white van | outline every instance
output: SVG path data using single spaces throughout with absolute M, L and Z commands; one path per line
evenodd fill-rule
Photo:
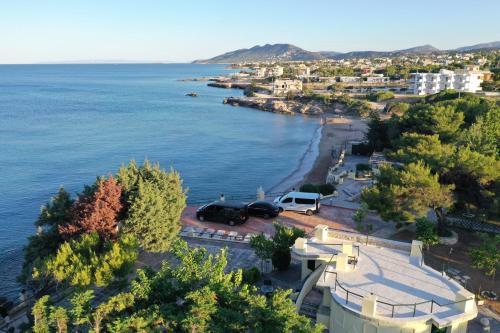
M 278 207 L 281 212 L 285 210 L 295 211 L 304 213 L 310 216 L 320 211 L 320 194 L 316 193 L 300 192 L 289 192 L 289 193 L 279 197 L 274 200 L 274 202 Z

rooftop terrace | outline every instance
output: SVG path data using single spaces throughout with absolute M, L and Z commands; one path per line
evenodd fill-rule
M 325 264 L 318 269 L 323 269 L 316 286 L 329 288 L 333 298 L 338 304 L 352 311 L 365 314 L 363 310 L 363 303 L 366 298 L 376 298 L 373 316 L 384 317 L 390 320 L 421 320 L 425 316 L 431 318 L 437 323 L 444 325 L 458 316 L 476 316 L 477 309 L 473 300 L 474 296 L 455 281 L 423 263 L 420 243 L 408 244 L 372 238 L 370 242 L 360 242 L 361 238 L 327 232 L 323 234 L 316 232 L 314 237 L 297 242 L 292 249 L 294 257 L 300 260 L 322 260 Z

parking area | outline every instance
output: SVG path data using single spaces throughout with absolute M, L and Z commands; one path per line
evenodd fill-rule
M 226 224 L 209 222 L 201 222 L 196 219 L 196 207 L 187 207 L 184 212 L 181 220 L 183 225 L 201 228 L 209 228 L 218 230 L 235 231 L 241 234 L 255 233 L 253 234 L 265 233 L 271 235 L 274 233 L 273 221 L 303 229 L 307 232 L 311 231 L 317 225 L 321 224 L 326 225 L 331 228 L 355 231 L 355 224 L 352 218 L 355 210 L 346 208 L 322 205 L 320 213 L 312 216 L 308 216 L 300 213 L 285 211 L 276 218 L 267 220 L 262 218 L 254 217 L 250 217 L 243 225 L 237 225 L 232 227 Z M 382 221 L 374 214 L 368 214 L 364 223 L 373 225 L 372 234 L 376 235 L 380 235 L 393 232 L 394 228 L 393 224 Z

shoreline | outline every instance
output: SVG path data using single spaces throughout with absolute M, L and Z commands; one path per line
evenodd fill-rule
M 323 132 L 324 124 L 320 123 L 318 127 L 316 128 L 310 141 L 306 149 L 300 158 L 296 167 L 286 176 L 277 183 L 269 188 L 265 189 L 265 193 L 285 192 L 296 186 L 309 173 L 313 170 L 315 162 L 320 154 L 319 147 L 320 149 L 320 143 L 323 138 Z
M 344 116 L 340 117 L 329 114 L 325 114 L 321 119 L 321 123 L 318 127 L 308 147 L 301 158 L 297 167 L 288 175 L 277 184 L 269 188 L 266 192 L 286 192 L 293 188 L 299 189 L 301 185 L 308 183 L 317 184 L 324 184 L 329 170 L 333 163 L 333 159 L 331 153 L 333 148 L 338 150 L 344 146 L 346 141 L 364 139 L 367 126 L 366 121 L 361 118 Z

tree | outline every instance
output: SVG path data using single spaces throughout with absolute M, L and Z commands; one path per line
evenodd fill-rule
M 496 157 L 498 158 L 500 153 L 500 108 L 494 107 L 483 116 L 478 116 L 473 124 L 463 132 L 461 139 L 461 144 L 467 146 L 472 150 L 485 155 Z
M 362 223 L 365 219 L 368 213 L 368 208 L 366 204 L 366 203 L 363 202 L 353 215 L 353 219 L 356 223 L 356 228 L 358 231 L 362 231 L 364 228 L 362 224 Z
M 95 284 L 98 286 L 103 286 L 107 285 L 117 277 L 124 277 L 131 269 L 137 257 L 137 243 L 134 237 L 129 235 L 123 236 L 114 243 L 108 240 L 102 241 L 97 233 L 84 234 L 79 238 L 63 243 L 58 250 L 55 256 L 49 256 L 40 266 L 35 268 L 33 274 L 33 278 L 38 279 L 44 277 L 52 278 L 58 282 L 66 282 L 70 285 L 74 286 L 85 287 Z
M 445 216 L 444 209 L 448 208 L 454 203 L 452 193 L 453 185 L 443 185 L 439 183 L 437 174 L 432 174 L 430 168 L 421 162 L 407 164 L 403 170 L 397 170 L 390 166 L 382 166 L 375 186 L 371 188 L 365 189 L 362 193 L 362 201 L 366 202 L 369 208 L 378 211 L 382 218 L 397 221 L 413 221 L 417 218 L 421 217 L 425 217 L 430 209 L 434 211 L 437 217 L 439 229 L 444 229 Z
M 478 248 L 471 248 L 469 251 L 469 255 L 472 259 L 473 267 L 479 269 L 484 270 L 486 275 L 494 278 L 497 270 L 500 266 L 500 235 L 496 235 L 492 236 L 485 234 L 480 235 L 483 241 L 482 245 Z
M 388 153 L 388 157 L 400 162 L 407 164 L 410 163 L 415 163 L 422 160 L 426 165 L 430 167 L 433 172 L 441 174 L 449 170 L 451 166 L 455 152 L 454 146 L 446 144 L 442 144 L 437 134 L 431 135 L 405 132 L 400 139 L 395 141 L 395 147 L 392 151 Z
M 70 194 L 61 187 L 56 195 L 46 204 L 42 206 L 40 214 L 35 224 L 40 230 L 37 235 L 29 237 L 28 245 L 24 249 L 24 260 L 22 273 L 19 277 L 20 282 L 25 282 L 30 278 L 32 267 L 43 258 L 55 253 L 63 240 L 58 231 L 59 226 L 66 224 L 70 218 L 70 212 L 73 201 L 70 196 Z
M 123 186 L 127 202 L 129 206 L 127 211 L 123 229 L 124 233 L 136 236 L 141 247 L 148 251 L 157 252 L 166 251 L 180 230 L 180 218 L 186 204 L 186 192 L 183 188 L 179 173 L 173 170 L 167 172 L 160 168 L 158 164 L 152 165 L 147 159 L 140 168 L 133 160 L 127 167 L 120 168 L 118 175 L 119 183 Z
M 276 289 L 271 296 L 267 297 L 259 293 L 256 287 L 243 283 L 241 270 L 227 272 L 227 252 L 224 248 L 218 254 L 211 254 L 204 248 L 189 248 L 184 241 L 176 240 L 169 249 L 179 265 L 172 267 L 165 261 L 157 273 L 148 268 L 138 270 L 136 279 L 130 285 L 130 292 L 119 294 L 97 302 L 92 301 L 93 291 L 88 291 L 72 298 L 67 308 L 73 326 L 78 330 L 98 332 L 105 330 L 111 332 L 223 332 L 227 333 L 246 332 L 277 332 L 320 333 L 323 329 L 322 325 L 315 325 L 307 318 L 297 313 L 294 303 L 289 297 L 291 290 Z
M 463 123 L 464 116 L 462 112 L 457 111 L 453 106 L 449 105 L 445 106 L 426 104 L 417 104 L 416 106 L 412 106 L 402 117 L 401 122 L 401 126 L 404 132 L 415 132 L 421 134 L 437 134 L 442 142 L 450 142 L 455 140 L 458 131 Z
M 425 218 L 420 218 L 416 220 L 416 236 L 418 240 L 422 241 L 423 245 L 427 247 L 427 250 L 431 246 L 439 243 L 439 239 L 435 223 Z
M 67 333 L 68 331 L 68 327 L 69 317 L 67 311 L 64 307 L 58 306 L 56 307 L 51 307 L 50 312 L 49 318 L 52 325 L 56 327 L 58 333 Z
M 107 239 L 116 238 L 117 232 L 118 218 L 123 207 L 121 202 L 122 188 L 117 183 L 111 174 L 108 180 L 103 178 L 99 179 L 95 192 L 91 194 L 82 194 L 73 205 L 71 210 L 72 218 L 70 222 L 59 227 L 60 234 L 67 238 L 84 233 L 96 232 L 102 237 Z
M 280 270 L 285 270 L 289 267 L 291 259 L 290 247 L 293 245 L 296 239 L 305 235 L 304 231 L 295 227 L 288 227 L 274 222 L 275 232 L 271 239 L 266 239 L 263 234 L 253 236 L 250 241 L 250 244 L 255 250 L 256 255 L 262 259 L 271 259 L 274 267 L 278 268 Z
M 32 309 L 32 314 L 34 318 L 34 322 L 33 329 L 34 333 L 50 333 L 49 320 L 49 313 L 48 306 L 50 299 L 48 295 L 45 295 L 38 300 L 35 304 Z

